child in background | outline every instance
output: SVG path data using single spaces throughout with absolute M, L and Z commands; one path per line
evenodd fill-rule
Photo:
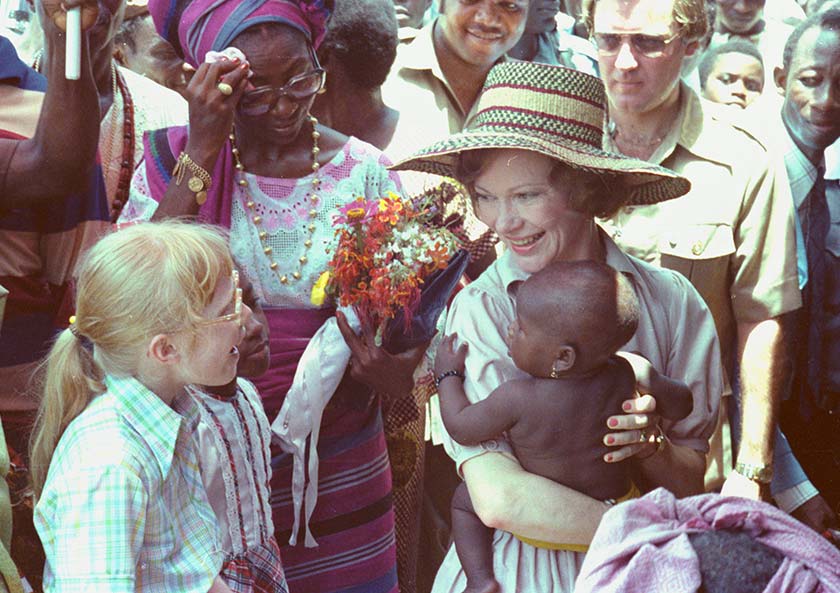
M 200 225 L 171 221 L 137 225 L 104 237 L 86 254 L 78 273 L 75 321 L 59 335 L 47 358 L 44 392 L 33 436 L 31 468 L 36 496 L 35 523 L 46 553 L 45 591 L 177 591 L 183 593 L 230 593 L 219 575 L 223 560 L 216 520 L 202 484 L 192 430 L 199 419 L 197 406 L 184 390 L 191 383 L 226 385 L 235 377 L 243 322 L 250 310 L 238 307 L 236 276 L 225 239 L 216 230 Z
M 621 412 L 622 402 L 635 396 L 636 378 L 630 364 L 615 352 L 634 336 L 638 322 L 638 302 L 630 280 L 607 265 L 592 261 L 555 262 L 528 278 L 516 291 L 516 318 L 509 329 L 509 348 L 515 365 L 531 377 L 504 382 L 484 400 L 471 405 L 458 378 L 463 378 L 467 343 L 454 350 L 455 335 L 445 337 L 438 350 L 435 366 L 442 418 L 451 438 L 464 445 L 475 445 L 506 432 L 520 465 L 527 471 L 543 476 L 597 499 L 614 501 L 638 495 L 638 490 L 630 480 L 628 463 L 609 464 L 609 452 L 603 441 L 609 416 Z M 466 593 L 493 593 L 499 591 L 492 567 L 492 530 L 485 527 L 473 509 L 465 483 L 460 484 L 452 501 L 452 528 L 457 552 L 468 581 Z M 687 416 L 693 407 L 691 391 L 683 384 L 653 373 L 651 390 L 657 394 L 657 413 L 674 420 Z M 641 443 L 658 438 L 643 433 Z M 519 538 L 536 546 L 546 545 Z
M 698 71 L 702 95 L 706 99 L 720 104 L 731 105 L 744 109 L 750 105 L 761 95 L 765 80 L 765 75 L 762 57 L 756 46 L 746 40 L 736 38 L 706 51 L 698 66 Z
M 270 427 L 259 394 L 253 384 L 243 377 L 256 378 L 265 373 L 269 365 L 269 347 L 267 325 L 262 310 L 254 300 L 249 286 L 245 291 L 244 302 L 251 306 L 252 313 L 245 322 L 245 335 L 239 346 L 240 356 L 237 369 L 237 378 L 222 386 L 190 386 L 188 390 L 198 403 L 201 417 L 196 433 L 202 476 L 210 503 L 214 510 L 222 533 L 222 547 L 226 555 L 220 576 L 233 591 L 253 593 L 288 593 L 278 545 L 275 539 L 270 502 Z

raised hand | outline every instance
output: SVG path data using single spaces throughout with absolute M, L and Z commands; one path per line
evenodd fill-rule
M 204 63 L 198 68 L 188 84 L 185 95 L 189 103 L 189 115 L 190 135 L 186 150 L 192 159 L 209 170 L 213 165 L 232 128 L 236 105 L 247 88 L 249 68 L 248 64 L 237 59 L 223 59 L 212 64 Z
M 54 26 L 62 31 L 66 31 L 66 18 L 67 12 L 72 8 L 81 7 L 81 23 L 82 31 L 88 30 L 96 23 L 99 12 L 98 4 L 97 0 L 40 0 L 43 8 L 43 13 L 47 17 L 44 21 L 44 27 Z
M 427 347 L 426 343 L 407 351 L 396 355 L 391 354 L 381 347 L 375 345 L 374 334 L 371 328 L 363 327 L 359 336 L 354 332 L 342 312 L 337 312 L 338 327 L 351 351 L 351 356 L 349 365 L 350 375 L 353 379 L 371 387 L 378 393 L 394 397 L 399 397 L 409 394 L 413 387 L 413 374 Z

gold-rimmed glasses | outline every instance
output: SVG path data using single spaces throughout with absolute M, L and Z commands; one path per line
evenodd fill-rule
M 591 36 L 599 53 L 605 56 L 616 56 L 625 42 L 629 43 L 633 50 L 646 57 L 651 58 L 661 57 L 665 52 L 669 44 L 682 35 L 682 31 L 679 31 L 670 36 L 660 36 L 637 33 L 629 34 L 607 33 L 595 33 Z
M 239 274 L 237 270 L 233 270 L 231 276 L 233 289 L 232 300 L 234 311 L 235 312 L 199 322 L 199 325 L 211 325 L 231 321 L 236 321 L 240 326 L 242 322 L 241 319 L 243 291 L 239 283 Z

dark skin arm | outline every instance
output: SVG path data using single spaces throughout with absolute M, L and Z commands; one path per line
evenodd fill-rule
M 384 398 L 386 404 L 411 394 L 414 385 L 413 374 L 430 342 L 428 342 L 406 352 L 394 355 L 387 352 L 384 348 L 376 346 L 372 329 L 363 327 L 361 333 L 357 335 L 353 330 L 342 313 L 338 312 L 336 316 L 339 329 L 351 351 L 351 355 L 348 371 L 351 378 L 372 388 Z
M 441 414 L 448 433 L 457 442 L 466 446 L 476 445 L 481 442 L 498 436 L 510 428 L 518 418 L 516 401 L 522 390 L 515 387 L 523 385 L 523 381 L 513 381 L 505 383 L 496 388 L 487 398 L 476 403 L 471 403 L 466 396 L 461 377 L 451 376 L 444 379 L 438 387 Z M 468 345 L 464 342 L 454 351 L 453 346 L 458 334 L 451 334 L 443 339 L 438 348 L 435 361 L 435 377 L 450 370 L 464 371 Z
M 231 131 L 236 106 L 247 87 L 248 65 L 235 60 L 225 60 L 211 64 L 203 63 L 192 77 L 186 91 L 186 97 L 189 103 L 189 136 L 184 152 L 198 165 L 212 175 L 215 162 Z M 189 189 L 186 181 L 189 177 L 188 173 L 179 186 L 173 178 L 152 219 L 159 220 L 174 217 L 196 215 L 199 209 L 194 192 Z M 221 79 L 235 89 L 230 96 L 223 95 L 217 87 Z
M 66 80 L 65 75 L 65 44 L 66 8 L 82 7 L 82 30 L 86 31 L 96 22 L 98 7 L 96 0 L 42 0 L 45 18 L 43 25 L 46 42 L 46 73 L 48 85 L 35 134 L 32 138 L 24 140 L 0 139 L 2 144 L 15 143 L 16 147 L 5 175 L 0 180 L 0 211 L 37 205 L 63 197 L 70 193 L 86 190 L 96 153 L 99 131 L 98 98 L 91 67 L 87 35 L 82 35 L 81 70 L 79 80 Z

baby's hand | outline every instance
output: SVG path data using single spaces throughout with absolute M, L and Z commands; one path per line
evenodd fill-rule
M 434 371 L 436 377 L 447 371 L 455 370 L 463 373 L 465 366 L 465 360 L 468 348 L 467 343 L 463 343 L 455 350 L 454 345 L 457 338 L 457 332 L 443 338 L 437 350 L 435 360 Z

